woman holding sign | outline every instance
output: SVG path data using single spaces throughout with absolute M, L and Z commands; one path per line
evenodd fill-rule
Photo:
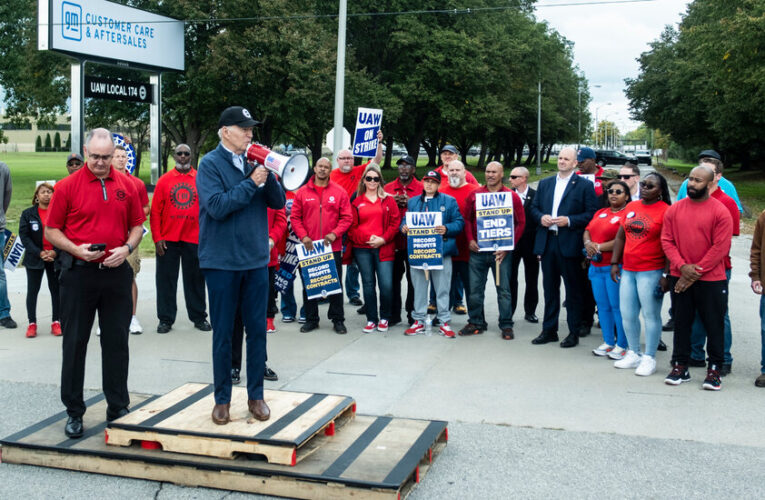
M 607 184 L 606 191 L 609 206 L 598 211 L 586 228 L 583 234 L 584 249 L 589 265 L 588 274 L 596 303 L 603 336 L 603 343 L 592 351 L 594 355 L 619 360 L 623 358 L 626 352 L 627 342 L 622 322 L 619 301 L 619 285 L 610 278 L 610 266 L 614 240 L 626 214 L 625 208 L 630 199 L 630 189 L 624 181 L 615 180 Z
M 401 218 L 400 212 L 394 198 L 384 191 L 382 175 L 379 166 L 371 162 L 365 169 L 358 187 L 355 199 L 352 203 L 353 222 L 348 234 L 353 248 L 353 257 L 361 275 L 367 322 L 362 332 L 371 333 L 376 329 L 381 332 L 388 331 L 388 321 L 391 316 L 393 263 L 395 252 L 395 241 Z M 379 317 L 377 308 L 376 281 L 380 291 Z

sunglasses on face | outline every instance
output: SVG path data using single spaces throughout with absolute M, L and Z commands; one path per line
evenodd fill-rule
M 647 181 L 643 181 L 641 182 L 640 183 L 640 187 L 646 189 L 652 189 L 658 187 L 655 184 L 646 182 Z
M 337 160 L 353 160 L 353 157 L 338 157 Z
M 624 180 L 625 180 L 629 179 L 634 176 L 636 176 L 636 174 L 621 174 L 617 177 Z
M 380 182 L 380 177 L 369 176 L 365 176 L 365 181 L 370 182 Z
M 82 162 L 75 160 L 76 161 L 71 161 L 66 164 L 69 166 L 78 166 L 82 165 Z
M 619 195 L 624 193 L 625 191 L 621 189 L 608 189 L 607 192 L 609 194 Z
M 524 176 L 518 175 L 510 175 L 509 178 L 514 180 L 515 179 L 521 178 Z
M 182 151 L 180 151 L 175 153 L 178 156 L 190 156 L 190 152 Z

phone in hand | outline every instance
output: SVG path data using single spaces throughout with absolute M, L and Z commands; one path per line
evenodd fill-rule
M 105 251 L 106 247 L 106 243 L 99 243 L 97 244 L 91 244 L 88 250 L 92 252 Z

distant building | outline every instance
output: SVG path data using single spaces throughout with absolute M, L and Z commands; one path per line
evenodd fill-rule
M 61 150 L 64 150 L 65 146 L 70 134 L 71 128 L 68 116 L 61 115 L 56 118 L 56 123 L 53 128 L 39 129 L 34 121 L 30 121 L 29 125 L 16 126 L 11 124 L 9 120 L 4 117 L 0 119 L 0 128 L 9 142 L 0 145 L 0 152 L 35 152 L 35 148 L 37 137 L 39 136 L 44 147 L 46 135 L 50 134 L 52 145 L 56 132 L 60 134 Z

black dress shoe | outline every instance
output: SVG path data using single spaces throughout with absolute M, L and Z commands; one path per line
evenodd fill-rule
M 8 317 L 2 318 L 0 320 L 0 326 L 2 326 L 6 328 L 13 329 L 17 328 L 17 324 L 9 315 Z
M 570 334 L 559 344 L 563 348 L 570 348 L 578 345 L 579 341 L 578 335 L 574 334 Z
M 316 322 L 306 322 L 301 326 L 300 331 L 306 333 L 304 332 L 309 332 L 314 330 L 318 328 L 319 324 Z
M 341 334 L 347 334 L 347 329 L 343 321 L 337 321 L 333 322 L 333 328 L 336 333 Z
M 526 314 L 524 317 L 524 319 L 528 322 L 537 324 L 539 321 L 538 317 L 534 314 Z
M 234 385 L 238 385 L 241 381 L 240 373 L 240 369 L 236 368 L 232 368 L 231 373 L 232 384 Z
M 361 315 L 365 315 L 366 313 L 366 305 L 363 305 L 356 310 L 357 314 Z
M 660 341 L 657 348 L 658 351 L 667 351 L 667 346 L 662 339 Z
M 70 438 L 78 438 L 82 437 L 83 433 L 83 422 L 82 417 L 69 417 L 66 424 L 65 429 L 65 435 Z
M 194 326 L 197 329 L 204 332 L 208 332 L 212 330 L 212 326 L 206 319 L 195 323 Z
M 162 321 L 161 320 L 157 327 L 157 333 L 162 334 L 168 333 L 171 329 L 172 325 L 169 323 Z
M 732 371 L 732 363 L 723 363 L 720 372 L 720 376 L 724 376 L 729 375 Z
M 532 344 L 539 345 L 557 341 L 559 340 L 557 332 L 543 331 L 539 336 L 532 340 Z
M 264 379 L 266 380 L 273 381 L 277 381 L 278 377 L 276 373 L 266 365 L 264 375 Z
M 591 331 L 592 325 L 581 325 L 578 333 L 578 337 L 586 337 L 590 335 Z
M 106 420 L 109 422 L 113 421 L 126 415 L 130 412 L 128 408 L 121 408 L 121 409 L 115 412 L 111 412 L 111 411 L 107 409 Z
M 674 318 L 670 318 L 662 327 L 662 331 L 674 331 Z
M 350 299 L 349 300 L 349 304 L 355 306 L 361 306 L 364 304 L 363 303 L 359 297 L 354 297 Z

